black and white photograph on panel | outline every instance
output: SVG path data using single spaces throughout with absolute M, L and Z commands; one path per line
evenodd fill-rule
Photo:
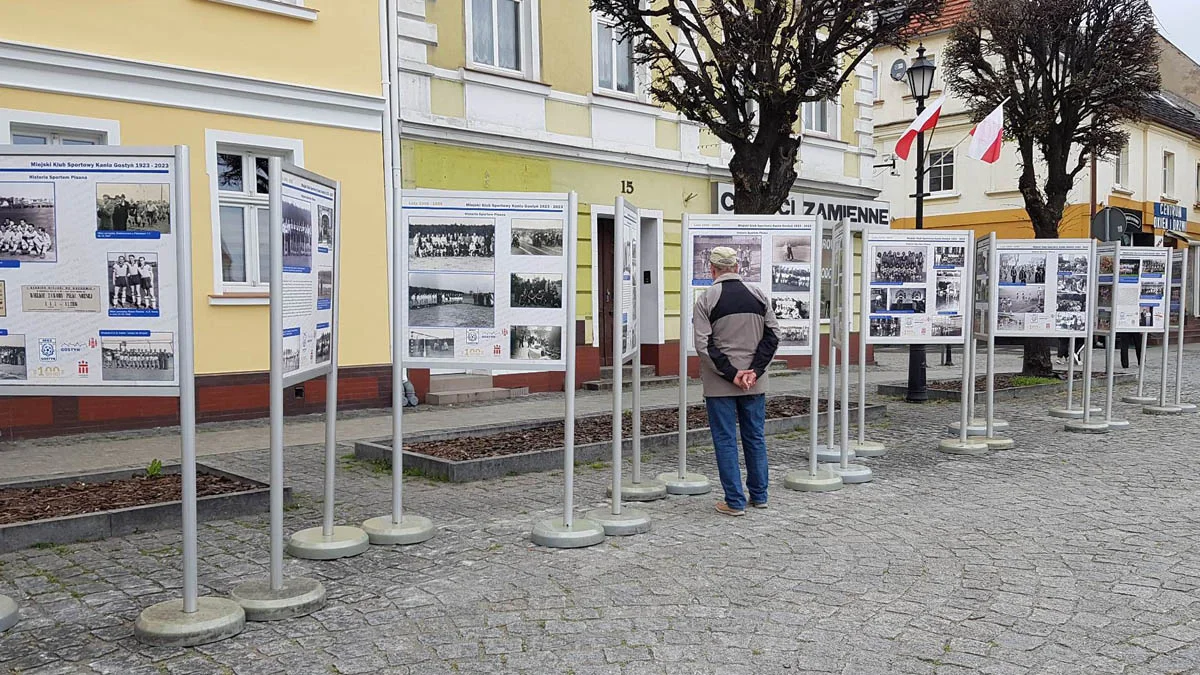
M 285 197 L 282 202 L 283 271 L 309 272 L 312 267 L 313 243 L 313 222 L 312 205 L 307 202 L 289 199 Z
M 453 358 L 455 351 L 454 333 L 453 329 L 414 329 L 409 332 L 409 357 L 430 359 L 441 358 L 448 359 Z
M 333 269 L 319 269 L 317 273 L 317 298 L 320 309 L 325 309 L 332 298 L 333 288 Z
M 810 337 L 811 327 L 807 325 L 782 325 L 779 329 L 779 340 L 780 346 L 793 347 L 807 347 L 810 343 Z
M 807 320 L 810 315 L 810 298 L 800 295 L 775 295 L 771 297 L 772 308 L 777 319 L 782 320 Z
M 1173 283 L 1180 284 L 1183 274 L 1183 262 L 1181 258 L 1172 258 L 1171 276 Z
M 171 185 L 165 183 L 152 184 L 98 183 L 96 187 L 97 217 L 97 230 L 104 232 L 156 232 L 163 234 L 170 234 Z
M 869 323 L 869 328 L 870 336 L 875 337 L 900 337 L 900 319 L 897 317 L 871 317 Z
M 1144 299 L 1160 299 L 1164 296 L 1165 290 L 1165 282 L 1161 281 L 1143 281 L 1141 284 L 1140 297 Z
M 332 208 L 318 204 L 318 229 L 317 233 L 318 239 L 318 246 L 327 247 L 332 247 L 333 241 L 333 212 Z
M 515 360 L 558 360 L 562 358 L 562 328 L 558 326 L 513 325 L 510 332 L 510 359 Z
M 169 332 L 150 332 L 149 335 L 135 336 L 101 336 L 102 372 L 102 381 L 170 381 L 174 379 L 175 356 L 173 334 Z
M 1141 261 L 1141 275 L 1146 276 L 1163 276 L 1165 273 L 1165 261 L 1160 258 L 1143 258 Z
M 959 313 L 961 303 L 961 288 L 962 274 L 961 270 L 939 270 L 936 275 L 935 289 L 936 297 L 936 312 L 941 313 Z
M 811 271 L 808 265 L 795 265 L 781 264 L 772 266 L 772 292 L 809 292 L 811 288 Z
M 887 311 L 888 305 L 888 289 L 871 289 L 870 294 L 870 313 L 876 313 Z
M 965 266 L 965 247 L 961 246 L 935 246 L 934 255 L 934 266 L 944 268 Z
M 1086 327 L 1086 312 L 1061 312 L 1056 315 L 1056 325 L 1057 329 L 1063 331 L 1078 332 L 1085 331 Z
M 1072 253 L 1060 253 L 1058 256 L 1058 273 L 1086 274 L 1088 270 L 1088 257 L 1086 254 Z
M 956 315 L 954 316 L 938 316 L 933 319 L 931 332 L 934 337 L 959 337 L 963 335 L 963 315 Z
M 562 308 L 563 274 L 547 274 L 522 272 L 510 274 L 510 296 L 509 303 L 510 307 L 531 308 Z
M 1057 290 L 1056 295 L 1057 303 L 1056 310 L 1060 312 L 1081 312 L 1086 310 L 1086 291 L 1087 277 L 1082 275 L 1072 276 L 1060 275 L 1057 279 Z
M 114 317 L 159 317 L 159 271 L 158 254 L 150 252 L 115 252 L 110 250 L 107 255 L 107 277 L 109 305 L 108 315 Z
M 417 272 L 409 274 L 409 325 L 414 327 L 473 328 L 495 328 L 495 277 L 487 274 Z
M 1025 314 L 1017 314 L 1001 312 L 997 314 L 997 329 L 1001 331 L 1023 331 L 1025 328 Z
M 1046 280 L 1046 272 L 1047 256 L 1043 253 L 1000 253 L 999 258 L 998 281 L 1000 285 L 1044 284 Z
M 1111 275 L 1114 271 L 1114 256 L 1110 254 L 1106 254 L 1098 256 L 1098 274 L 1103 275 Z
M 301 331 L 297 328 L 290 330 L 285 330 L 282 342 L 282 363 L 284 373 L 294 372 L 300 368 L 301 358 Z
M 1097 287 L 1097 307 L 1112 307 L 1113 289 L 1111 285 L 1107 284 L 1102 284 Z
M 811 241 L 809 237 L 784 235 L 771 235 L 771 261 L 776 264 L 791 263 L 811 263 Z
M 316 335 L 315 346 L 315 363 L 320 364 L 330 363 L 331 358 L 332 332 L 328 326 L 324 328 L 318 328 Z
M 875 258 L 872 262 L 871 283 L 887 283 L 891 284 L 910 283 L 923 283 L 927 281 L 926 262 L 926 248 L 921 246 L 878 247 L 875 252 Z
M 1140 307 L 1139 316 L 1139 327 L 1154 327 L 1154 321 L 1153 306 L 1145 305 Z
M 711 280 L 710 267 L 710 255 L 713 248 L 724 246 L 735 250 L 739 273 L 744 281 L 757 283 L 761 282 L 762 264 L 762 237 L 753 235 L 704 235 L 693 238 L 693 281 Z
M 1124 277 L 1135 277 L 1140 275 L 1142 260 L 1138 258 L 1122 258 L 1119 263 L 1119 276 Z
M 511 223 L 511 255 L 552 256 L 561 256 L 563 252 L 563 225 L 561 221 L 551 220 L 535 220 L 513 219 Z
M 17 334 L 0 335 L 0 381 L 11 380 L 27 380 L 27 368 L 25 336 Z
M 1045 309 L 1045 285 L 1034 285 L 1032 286 L 1003 286 L 999 289 L 998 304 L 998 312 L 1002 313 L 1043 313 Z
M 488 218 L 457 218 L 413 217 L 408 220 L 409 270 L 480 272 L 492 272 L 495 268 L 495 220 Z
M 894 313 L 913 313 L 918 314 L 926 312 L 926 290 L 922 288 L 893 288 L 888 290 L 888 311 Z
M 1110 331 L 1112 326 L 1112 309 L 1099 307 L 1098 306 L 1096 316 L 1096 330 L 1104 332 Z
M 19 260 L 25 262 L 56 262 L 58 249 L 55 213 L 55 199 L 54 184 L 49 182 L 0 182 L 0 260 Z

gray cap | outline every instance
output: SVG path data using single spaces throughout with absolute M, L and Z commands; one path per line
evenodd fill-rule
M 709 256 L 709 262 L 715 266 L 727 268 L 737 266 L 738 262 L 737 257 L 737 252 L 732 248 L 724 246 L 719 246 L 712 249 Z

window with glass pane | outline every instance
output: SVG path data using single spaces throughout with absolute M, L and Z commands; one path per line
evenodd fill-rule
M 472 0 L 472 27 L 473 57 L 476 62 L 489 65 L 495 65 L 494 51 L 495 47 L 493 38 L 495 25 L 493 7 L 494 0 Z
M 42 145 L 48 144 L 48 138 L 44 136 L 40 136 L 27 134 L 14 134 L 11 135 L 11 140 L 13 144 Z
M 1163 184 L 1162 195 L 1169 197 L 1173 197 L 1174 193 L 1175 173 L 1175 156 L 1173 152 L 1164 151 L 1163 156 L 1163 170 L 1162 174 L 1163 180 Z
M 941 151 L 931 151 L 929 155 L 929 191 L 933 193 L 950 191 L 954 190 L 954 155 L 952 150 L 943 150 Z
M 824 101 L 818 101 L 816 102 L 805 102 L 803 108 L 804 128 L 809 131 L 813 131 L 821 133 L 829 133 L 829 119 L 828 102 Z
M 246 274 L 245 209 L 239 206 L 221 206 L 219 210 L 220 214 L 220 229 L 222 280 L 226 282 L 247 282 Z
M 268 208 L 258 208 L 255 210 L 257 225 L 256 231 L 258 243 L 259 279 L 262 284 L 270 284 L 270 217 Z
M 615 27 L 600 19 L 596 24 L 596 38 L 595 42 L 596 56 L 597 84 L 599 88 L 629 93 L 635 93 L 634 57 L 632 41 L 622 37 Z
M 217 174 L 220 227 L 222 282 L 243 285 L 242 290 L 262 290 L 269 285 L 269 228 L 270 224 L 268 199 L 269 187 L 269 157 L 248 152 L 226 149 L 217 153 Z
M 229 191 L 239 192 L 243 191 L 243 169 L 244 157 L 239 154 L 218 153 L 217 157 L 218 167 L 218 190 Z
M 1125 186 L 1129 178 L 1129 148 L 1127 142 L 1120 150 L 1115 160 L 1115 184 Z
M 471 16 L 472 58 L 475 63 L 519 71 L 523 68 L 522 49 L 523 42 L 522 29 L 524 8 L 522 4 L 524 0 L 471 0 Z
M 495 0 L 498 17 L 497 28 L 498 59 L 500 67 L 515 70 L 521 70 L 520 50 L 521 46 L 520 23 L 521 7 L 520 0 Z

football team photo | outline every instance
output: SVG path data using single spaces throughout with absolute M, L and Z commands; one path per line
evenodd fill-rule
M 18 260 L 24 262 L 57 262 L 57 234 L 55 216 L 55 201 L 54 184 L 47 182 L 0 182 L 0 260 Z
M 410 270 L 478 272 L 491 272 L 495 270 L 495 225 L 491 218 L 442 218 L 410 217 L 408 223 L 408 262 Z
M 116 232 L 156 232 L 163 234 L 170 234 L 171 185 L 167 184 L 127 184 L 101 183 L 96 186 L 97 214 L 97 230 Z
M 107 256 L 109 309 L 108 316 L 159 316 L 159 267 L 157 254 L 148 252 L 133 252 L 123 253 L 110 251 Z
M 493 275 L 456 273 L 431 273 L 415 272 L 409 274 L 409 325 L 414 327 L 477 328 L 495 328 L 495 279 Z

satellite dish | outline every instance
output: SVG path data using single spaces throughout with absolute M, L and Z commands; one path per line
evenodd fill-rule
M 903 81 L 907 73 L 908 66 L 904 59 L 898 59 L 891 65 L 890 74 L 891 78 L 896 81 Z

